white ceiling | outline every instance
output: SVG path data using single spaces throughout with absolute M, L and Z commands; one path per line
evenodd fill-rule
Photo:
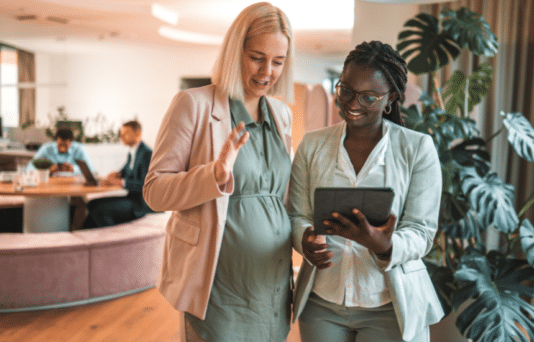
M 157 32 L 161 26 L 171 26 L 151 16 L 151 0 L 0 0 L 0 41 L 17 47 L 34 51 L 44 51 L 69 52 L 122 43 L 166 46 L 171 47 L 192 46 L 192 43 L 184 43 L 161 37 Z M 351 44 L 352 26 L 354 11 L 354 0 L 271 0 L 270 2 L 284 10 L 290 19 L 295 33 L 295 47 L 298 54 L 317 55 L 328 58 L 344 57 Z M 153 0 L 161 5 L 177 11 L 180 19 L 174 29 L 222 37 L 232 21 L 243 8 L 257 1 L 251 0 Z

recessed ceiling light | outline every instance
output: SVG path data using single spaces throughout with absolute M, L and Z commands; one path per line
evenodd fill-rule
M 178 13 L 165 7 L 155 3 L 153 3 L 151 7 L 151 12 L 153 16 L 163 21 L 172 25 L 176 25 L 178 22 Z
M 158 33 L 162 36 L 166 38 L 184 42 L 187 42 L 199 44 L 214 45 L 221 45 L 224 37 L 220 36 L 210 35 L 192 32 L 179 30 L 169 27 L 164 27 L 158 28 Z

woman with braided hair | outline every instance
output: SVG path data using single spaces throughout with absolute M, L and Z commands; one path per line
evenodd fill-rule
M 290 184 L 290 215 L 292 226 L 294 248 L 305 257 L 297 280 L 293 319 L 298 318 L 302 342 L 327 341 L 340 342 L 429 341 L 429 325 L 438 322 L 443 316 L 442 309 L 422 259 L 431 249 L 437 228 L 441 191 L 441 171 L 439 159 L 431 137 L 405 128 L 400 113 L 400 104 L 403 100 L 407 79 L 406 62 L 392 47 L 377 41 L 370 41 L 357 46 L 347 57 L 336 90 L 342 122 L 334 126 L 307 133 L 298 148 L 293 162 Z M 353 208 L 356 223 L 336 212 L 332 213 L 332 219 L 325 221 L 327 235 L 316 235 L 313 226 L 313 202 L 314 190 L 319 187 L 388 187 L 394 190 L 395 196 L 390 217 L 384 225 L 379 227 L 372 226 L 357 208 Z

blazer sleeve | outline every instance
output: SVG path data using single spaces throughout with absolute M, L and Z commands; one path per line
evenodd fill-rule
M 414 158 L 407 192 L 404 203 L 404 207 L 398 219 L 398 225 L 392 236 L 392 244 L 393 248 L 390 263 L 386 265 L 380 261 L 376 262 L 387 271 L 398 265 L 408 261 L 420 259 L 428 253 L 433 245 L 434 238 L 437 230 L 442 189 L 441 167 L 438 155 L 430 135 L 423 135 L 420 140 Z
M 310 184 L 308 168 L 308 163 L 306 155 L 306 135 L 299 145 L 295 154 L 292 166 L 289 189 L 289 212 L 292 228 L 293 247 L 303 256 L 302 243 L 302 237 L 306 228 L 313 225 L 313 210 L 311 202 L 312 196 L 310 189 Z
M 211 112 L 212 104 L 207 96 L 201 99 L 194 96 L 189 91 L 182 91 L 176 95 L 162 121 L 157 137 L 148 172 L 143 189 L 143 196 L 149 207 L 155 211 L 169 211 L 186 210 L 228 194 L 222 191 L 218 186 L 215 179 L 215 161 L 209 161 L 204 164 L 192 165 L 190 161 L 192 153 L 206 153 L 206 149 L 212 144 L 208 117 Z M 233 192 L 233 183 L 228 186 L 229 193 Z

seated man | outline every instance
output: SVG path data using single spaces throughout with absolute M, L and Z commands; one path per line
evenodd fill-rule
M 129 146 L 130 150 L 127 161 L 123 168 L 118 172 L 112 172 L 100 183 L 104 184 L 119 185 L 129 191 L 126 197 L 110 197 L 102 198 L 91 201 L 87 204 L 89 214 L 82 228 L 92 228 L 109 226 L 130 221 L 143 216 L 148 213 L 153 212 L 144 201 L 142 194 L 142 189 L 145 177 L 148 171 L 150 161 L 152 154 L 152 150 L 140 140 L 142 131 L 140 123 L 136 121 L 130 121 L 123 124 L 120 130 L 120 138 L 125 145 Z
M 74 176 L 81 175 L 81 171 L 75 160 L 83 160 L 88 166 L 92 172 L 94 171 L 88 155 L 83 144 L 73 140 L 73 131 L 69 128 L 59 128 L 56 133 L 56 141 L 43 144 L 36 153 L 32 159 L 46 158 L 54 163 L 49 169 L 50 176 Z M 84 197 L 77 197 L 75 196 L 70 198 L 71 210 L 71 231 L 80 226 L 86 216 L 85 201 Z M 27 171 L 36 170 L 31 161 L 26 168 Z
M 81 171 L 76 163 L 76 160 L 84 160 L 92 171 L 93 171 L 87 152 L 82 144 L 73 140 L 73 131 L 69 128 L 59 128 L 55 136 L 56 141 L 43 144 L 36 153 L 33 158 L 34 159 L 46 158 L 54 163 L 49 169 L 51 175 L 59 175 L 60 172 L 66 172 L 70 175 L 80 175 Z M 28 170 L 36 170 L 31 161 L 26 168 Z

